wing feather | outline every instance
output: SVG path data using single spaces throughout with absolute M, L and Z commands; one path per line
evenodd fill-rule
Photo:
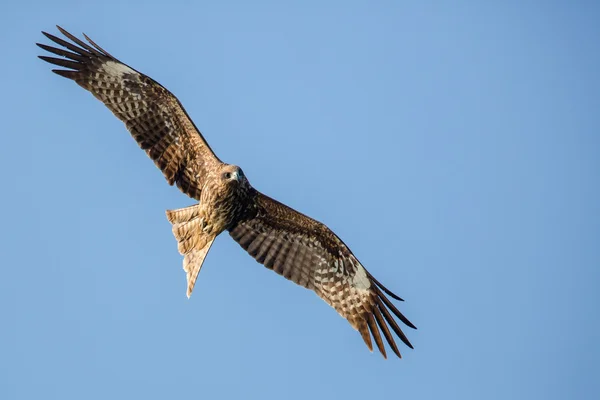
M 392 336 L 386 323 L 385 322 L 379 309 L 379 307 L 373 307 L 373 313 L 375 317 L 377 324 L 381 329 L 388 344 L 399 358 L 401 358 L 401 355 Z
M 371 333 L 381 354 L 382 354 L 384 358 L 387 358 L 386 352 L 383 343 L 381 336 L 374 317 L 373 312 L 369 312 L 365 314 L 366 316 L 368 326 Z
M 78 54 L 61 49 L 42 44 L 38 44 L 39 47 L 51 53 L 72 59 L 73 60 L 81 62 L 85 62 L 86 58 L 85 57 Z
M 198 200 L 207 175 L 214 168 L 221 163 L 200 133 L 177 98 L 170 92 L 154 80 L 121 62 L 84 35 L 89 44 L 59 27 L 60 31 L 70 42 L 43 31 L 44 36 L 66 49 L 58 48 L 38 43 L 39 47 L 62 58 L 39 56 L 42 60 L 67 69 L 52 70 L 59 75 L 71 79 L 90 92 L 107 106 L 125 125 L 139 145 L 155 163 L 170 184 L 176 184 L 182 192 Z
M 386 353 L 381 333 L 396 355 L 401 356 L 388 326 L 407 346 L 412 347 L 390 312 L 411 328 L 415 328 L 413 324 L 404 317 L 385 295 L 386 294 L 397 300 L 402 300 L 383 286 L 368 273 L 344 243 L 330 230 L 324 225 L 258 192 L 255 201 L 254 212 L 239 221 L 230 230 L 230 235 L 256 260 L 286 278 L 302 286 L 313 290 L 325 301 L 329 304 L 359 332 L 366 345 L 372 350 L 371 335 L 381 354 L 386 358 Z

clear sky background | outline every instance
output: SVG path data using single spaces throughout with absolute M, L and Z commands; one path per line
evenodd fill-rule
M 0 166 L 3 172 L 0 301 L 0 399 L 188 399 L 441 399 L 600 399 L 600 269 L 600 8 L 592 2 L 435 2 L 370 1 L 224 2 L 77 2 L 4 2 L 0 7 L 0 35 L 2 88 Z M 406 331 L 416 350 L 401 347 L 404 358 L 386 360 L 366 349 L 359 334 L 314 294 L 291 283 L 256 263 L 225 233 L 212 248 L 191 299 L 186 299 L 182 261 L 163 210 L 191 205 L 192 201 L 168 184 L 116 118 L 86 91 L 49 71 L 51 67 L 36 58 L 42 29 L 56 34 L 55 23 L 79 35 L 83 31 L 115 56 L 159 81 L 178 96 L 217 154 L 225 161 L 241 165 L 255 188 L 329 225 L 378 279 L 406 300 L 398 306 L 420 329 Z

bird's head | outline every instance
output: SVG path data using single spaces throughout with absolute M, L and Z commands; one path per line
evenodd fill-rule
M 231 184 L 238 184 L 244 186 L 248 185 L 248 182 L 241 168 L 235 165 L 230 165 L 228 164 L 223 166 L 221 170 L 221 174 L 220 178 L 222 182 L 228 185 Z

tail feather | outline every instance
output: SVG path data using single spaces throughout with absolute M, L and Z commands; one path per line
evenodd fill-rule
M 167 219 L 173 224 L 172 230 L 174 235 L 178 242 L 178 250 L 184 257 L 183 264 L 183 268 L 186 273 L 187 281 L 187 297 L 190 297 L 205 258 L 209 251 L 217 235 L 212 234 L 208 234 L 203 231 L 204 220 L 201 214 L 199 205 L 194 205 L 189 207 L 173 210 L 166 210 Z
M 167 210 L 166 213 L 167 219 L 173 224 L 188 221 L 200 215 L 200 208 L 199 204 L 194 205 L 183 208 L 172 210 Z
M 196 282 L 196 281 L 204 260 L 214 241 L 214 236 L 202 249 L 198 250 L 193 250 L 185 254 L 183 264 L 183 268 L 186 273 L 187 283 L 187 289 L 186 294 L 188 298 L 190 297 Z

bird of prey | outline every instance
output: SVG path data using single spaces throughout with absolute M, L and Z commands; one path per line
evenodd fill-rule
M 57 74 L 72 80 L 95 96 L 124 124 L 133 137 L 164 175 L 170 185 L 176 184 L 183 193 L 199 202 L 194 205 L 180 209 L 165 211 L 174 235 L 178 242 L 178 250 L 184 256 L 183 267 L 187 275 L 187 296 L 190 296 L 204 260 L 216 237 L 225 230 L 258 262 L 297 284 L 313 291 L 331 306 L 359 332 L 369 349 L 373 350 L 371 334 L 382 356 L 387 357 L 381 333 L 395 354 L 401 356 L 389 327 L 408 347 L 413 348 L 392 314 L 409 327 L 417 329 L 386 296 L 402 301 L 369 273 L 340 238 L 325 225 L 261 193 L 252 187 L 240 167 L 222 162 L 214 153 L 181 104 L 174 95 L 154 80 L 121 62 L 84 35 L 88 44 L 58 26 L 59 30 L 69 41 L 42 31 L 47 38 L 62 47 L 54 47 L 37 43 L 39 47 L 59 57 L 38 56 L 43 60 L 64 68 L 52 70 Z

